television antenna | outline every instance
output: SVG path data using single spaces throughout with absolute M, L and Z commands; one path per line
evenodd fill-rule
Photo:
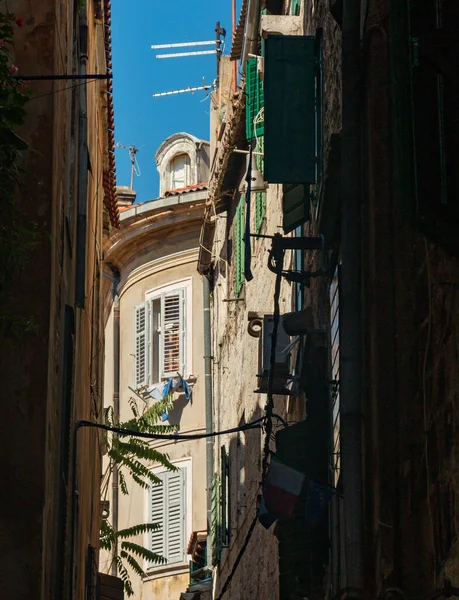
M 136 155 L 137 155 L 141 148 L 138 148 L 134 145 L 126 146 L 116 142 L 115 146 L 124 149 L 128 150 L 131 163 L 131 173 L 130 188 L 132 191 L 133 187 L 134 177 L 135 175 L 139 177 L 141 174 L 140 168 L 137 159 Z
M 210 85 L 204 84 L 201 86 L 188 86 L 190 87 L 165 92 L 153 93 L 153 97 L 160 97 L 188 93 L 203 90 L 209 92 L 218 87 L 219 69 L 220 61 L 222 53 L 222 40 L 226 35 L 225 29 L 220 26 L 220 22 L 217 22 L 215 30 L 216 36 L 215 40 L 199 41 L 165 44 L 158 44 L 150 46 L 153 50 L 194 48 L 198 48 L 204 46 L 211 46 L 215 45 L 215 48 L 208 50 L 196 50 L 181 52 L 170 52 L 156 55 L 156 59 L 178 58 L 194 56 L 207 55 L 215 54 L 217 62 L 217 79 Z

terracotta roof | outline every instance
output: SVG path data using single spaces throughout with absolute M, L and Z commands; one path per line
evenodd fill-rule
M 233 34 L 233 38 L 232 45 L 230 53 L 230 61 L 238 60 L 241 58 L 243 43 L 248 4 L 248 0 L 243 0 L 242 3 L 239 19 L 235 32 Z
M 109 161 L 108 170 L 105 170 L 103 176 L 104 198 L 104 204 L 110 216 L 110 221 L 113 227 L 119 227 L 119 213 L 116 194 L 116 177 L 115 154 L 114 114 L 113 97 L 113 84 L 112 79 L 107 79 L 107 105 L 108 127 L 108 141 Z M 104 38 L 106 59 L 107 73 L 112 75 L 111 25 L 111 4 L 110 0 L 104 0 Z
M 208 182 L 199 183 L 190 185 L 185 187 L 179 188 L 172 190 L 167 190 L 164 195 L 167 197 L 171 196 L 184 194 L 189 193 L 195 191 L 199 191 L 206 190 L 208 186 Z

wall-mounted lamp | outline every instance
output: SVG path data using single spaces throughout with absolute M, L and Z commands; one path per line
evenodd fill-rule
M 263 192 L 267 189 L 267 184 L 264 180 L 263 175 L 257 168 L 255 164 L 252 161 L 251 178 L 251 192 Z M 241 181 L 239 188 L 239 193 L 245 193 L 247 188 L 247 172 L 249 167 L 250 155 L 249 151 L 234 149 L 234 152 L 242 153 L 247 155 L 247 167 L 244 176 Z M 263 153 L 253 151 L 251 155 L 259 156 L 263 156 Z

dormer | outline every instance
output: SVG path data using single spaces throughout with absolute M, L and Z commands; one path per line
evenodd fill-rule
M 155 158 L 160 177 L 160 197 L 165 197 L 170 192 L 199 185 L 207 182 L 209 174 L 209 142 L 200 139 L 184 132 L 171 135 L 161 145 L 156 153 Z

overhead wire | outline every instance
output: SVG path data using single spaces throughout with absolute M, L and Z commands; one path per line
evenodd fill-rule
M 171 434 L 149 433 L 119 427 L 115 427 L 103 424 L 85 420 L 81 420 L 76 423 L 76 430 L 84 427 L 100 429 L 118 434 L 124 436 L 138 437 L 146 439 L 158 439 L 182 441 L 202 439 L 239 432 L 262 427 L 261 423 L 265 420 L 264 416 L 249 423 L 233 428 L 221 431 L 216 431 L 208 433 L 196 434 Z

